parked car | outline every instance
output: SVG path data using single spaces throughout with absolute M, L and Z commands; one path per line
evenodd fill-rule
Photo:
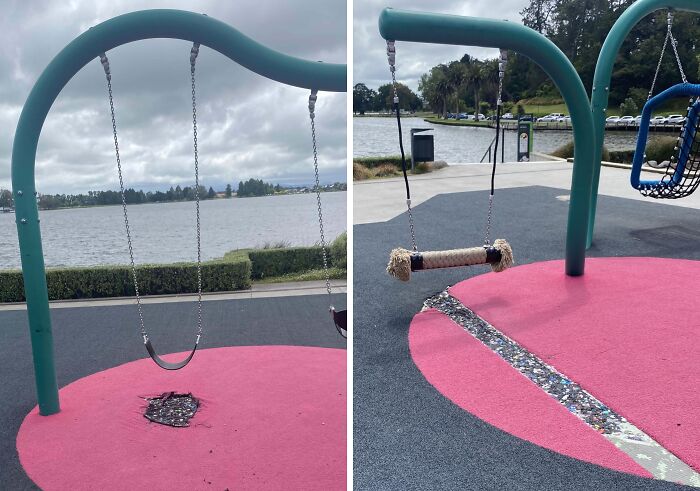
M 642 118 L 642 117 L 643 116 L 639 115 L 634 118 L 634 123 L 638 126 L 640 125 Z
M 669 115 L 666 121 L 669 124 L 681 124 L 685 123 L 686 117 L 682 115 L 674 114 L 670 115 Z
M 553 122 L 557 121 L 557 119 L 564 116 L 562 113 L 552 113 L 548 115 L 537 119 L 537 122 Z
M 484 115 L 480 113 L 478 114 L 478 118 L 480 121 L 486 119 L 485 115 Z M 468 120 L 476 120 L 476 116 L 475 114 L 471 114 L 468 116 Z
M 619 123 L 627 125 L 634 125 L 635 123 L 635 118 L 632 116 L 624 116 L 619 119 Z
M 456 117 L 457 120 L 466 119 L 468 119 L 468 117 L 467 113 L 459 113 Z
M 650 125 L 660 125 L 665 124 L 667 123 L 667 119 L 663 116 L 658 115 L 651 118 L 650 123 Z
M 567 117 L 570 122 L 570 117 L 565 115 L 563 115 L 557 118 L 556 117 L 556 122 L 566 122 L 567 119 Z
M 620 122 L 620 117 L 618 116 L 611 116 L 607 118 L 606 119 L 606 124 L 616 124 Z
M 502 115 L 502 119 L 505 119 L 510 120 L 515 119 L 513 114 L 509 112 Z

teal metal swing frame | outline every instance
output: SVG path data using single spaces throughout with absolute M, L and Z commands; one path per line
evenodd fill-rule
M 260 75 L 287 85 L 330 92 L 347 92 L 347 65 L 323 63 L 301 59 L 278 52 L 258 43 L 227 24 L 205 15 L 179 10 L 158 9 L 133 12 L 116 17 L 93 27 L 75 39 L 59 52 L 42 73 L 32 89 L 23 107 L 15 134 L 12 153 L 12 186 L 30 332 L 39 410 L 41 416 L 60 412 L 60 407 L 53 352 L 53 340 L 35 186 L 35 163 L 37 146 L 42 127 L 52 105 L 63 88 L 82 68 L 101 54 L 121 45 L 145 39 L 168 38 L 196 42 L 215 50 L 242 66 Z

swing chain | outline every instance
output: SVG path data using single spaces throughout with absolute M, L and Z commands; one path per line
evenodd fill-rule
M 101 53 L 100 58 L 106 77 L 107 83 L 116 159 L 121 198 L 130 262 L 131 273 L 133 281 L 141 334 L 145 345 L 149 342 L 149 336 L 145 327 L 142 305 L 134 257 L 132 240 L 129 223 L 120 154 L 111 80 L 111 72 L 108 58 L 105 53 Z M 190 56 L 192 91 L 194 142 L 195 176 L 196 185 L 195 190 L 197 221 L 197 265 L 198 287 L 198 324 L 196 340 L 197 345 L 200 340 L 203 328 L 202 317 L 202 289 L 201 266 L 201 237 L 199 203 L 199 180 L 196 113 L 195 78 L 195 62 L 199 49 L 199 43 L 194 43 Z
M 312 89 L 309 98 L 309 102 L 308 106 L 310 119 L 313 151 L 313 158 L 315 177 L 315 185 L 314 190 L 316 194 L 319 225 L 323 264 L 325 276 L 326 289 L 329 296 L 329 302 L 332 298 L 332 292 L 330 280 L 330 273 L 328 267 L 328 255 L 324 229 L 322 209 L 321 192 L 318 166 L 317 143 L 315 127 L 315 106 L 317 99 L 317 89 Z M 329 310 L 332 312 L 334 308 L 332 301 Z
M 497 106 L 502 106 L 502 95 L 504 82 L 504 78 L 507 61 L 507 50 L 503 49 L 500 49 L 500 54 L 498 66 L 499 70 L 499 80 L 497 100 Z
M 129 254 L 132 277 L 134 285 L 137 308 L 140 326 L 140 333 L 143 339 L 145 345 L 148 341 L 148 334 L 145 328 L 135 265 L 132 242 L 130 231 L 124 187 L 118 139 L 112 88 L 111 79 L 111 72 L 108 58 L 105 53 L 100 53 L 100 61 L 103 67 L 107 81 L 113 135 L 120 188 L 125 227 Z
M 396 54 L 395 41 L 391 40 L 387 40 L 387 57 L 391 73 L 393 94 L 393 101 L 397 114 L 397 118 L 400 118 L 400 114 L 398 90 L 398 85 L 396 79 L 396 68 L 395 64 L 396 58 Z M 408 214 L 410 231 L 413 251 L 418 251 L 415 233 L 414 221 L 410 197 L 407 196 L 406 202 Z M 399 123 L 399 132 L 400 144 L 403 151 L 400 128 L 400 121 Z M 404 178 L 405 176 L 405 169 L 404 171 Z M 407 184 L 407 191 L 408 189 L 408 182 Z
M 667 13 L 667 31 L 662 48 L 650 90 L 649 89 L 647 101 L 653 96 L 654 90 L 661 68 L 665 52 L 670 39 L 675 58 L 683 83 L 688 83 L 677 48 L 677 42 L 672 32 L 674 16 L 673 10 Z
M 494 188 L 494 183 L 496 168 L 498 146 L 496 143 L 496 148 L 492 170 L 491 185 L 490 191 L 485 234 L 484 243 L 485 246 L 490 246 L 490 239 L 493 214 Z M 498 63 L 499 73 L 499 79 L 497 99 L 497 109 L 502 107 L 502 97 L 505 73 L 507 62 L 507 50 L 501 49 Z M 497 125 L 500 123 L 500 111 L 497 110 Z M 498 142 L 499 132 L 498 125 L 496 138 Z
M 202 299 L 202 283 L 201 260 L 201 237 L 200 214 L 200 187 L 199 178 L 198 145 L 197 116 L 195 72 L 196 60 L 199 53 L 200 43 L 194 42 L 192 47 L 190 56 L 191 74 L 192 111 L 193 131 L 193 145 L 195 176 L 196 225 L 197 253 L 197 260 L 198 310 L 198 324 L 196 342 L 198 344 L 202 334 L 203 326 Z

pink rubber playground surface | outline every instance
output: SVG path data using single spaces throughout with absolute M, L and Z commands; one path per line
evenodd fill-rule
M 346 350 L 285 346 L 250 346 L 199 350 L 191 364 L 178 372 L 167 372 L 156 367 L 150 359 L 139 360 L 86 377 L 60 389 L 62 412 L 48 417 L 39 416 L 36 407 L 24 420 L 17 437 L 17 447 L 21 463 L 31 479 L 44 490 L 123 489 L 223 490 L 227 489 L 293 489 L 326 490 L 346 489 Z M 142 416 L 144 401 L 139 397 L 156 395 L 169 390 L 191 392 L 203 401 L 189 428 L 173 428 L 151 423 Z
M 696 470 L 700 472 L 700 372 L 697 348 L 700 337 L 700 305 L 695 300 L 700 274 L 700 261 L 651 258 L 593 258 L 587 260 L 586 275 L 576 278 L 565 276 L 563 262 L 555 261 L 525 265 L 497 274 L 484 274 L 459 283 L 450 289 L 450 293 L 488 322 L 570 378 L 645 432 Z M 414 316 L 409 335 L 411 353 L 418 367 L 433 386 L 456 404 L 487 422 L 509 433 L 560 453 L 617 470 L 647 476 L 647 472 L 459 326 L 437 311 L 429 310 Z

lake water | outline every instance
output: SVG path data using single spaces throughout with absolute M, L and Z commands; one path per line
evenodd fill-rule
M 403 141 L 406 154 L 410 154 L 410 128 L 433 128 L 428 134 L 433 134 L 435 143 L 435 159 L 445 161 L 449 164 L 479 162 L 495 135 L 495 129 L 474 127 L 440 125 L 428 123 L 419 118 L 402 118 Z M 353 121 L 353 156 L 361 157 L 396 155 L 400 154 L 396 119 L 387 117 L 355 117 Z M 572 139 L 572 131 L 564 131 L 548 130 L 535 132 L 533 148 L 536 152 L 549 153 Z M 606 132 L 606 144 L 610 150 L 634 149 L 636 140 L 636 132 L 618 132 Z M 517 133 L 513 131 L 505 131 L 505 161 L 516 161 L 517 143 Z
M 315 194 L 300 194 L 250 198 L 209 200 L 201 202 L 201 234 L 203 260 L 220 257 L 229 250 L 261 246 L 267 242 L 285 241 L 295 245 L 312 245 L 320 239 Z M 44 211 L 40 212 L 43 249 L 47 266 L 81 266 L 111 264 L 128 264 L 129 260 L 121 205 Z M 166 263 L 196 260 L 195 202 L 176 202 L 172 203 L 135 205 L 129 207 L 129 218 L 132 232 L 136 263 Z M 346 220 L 347 192 L 328 192 L 322 194 L 325 235 L 329 241 L 347 229 Z M 0 213 L 0 269 L 20 268 L 19 252 L 14 213 Z

